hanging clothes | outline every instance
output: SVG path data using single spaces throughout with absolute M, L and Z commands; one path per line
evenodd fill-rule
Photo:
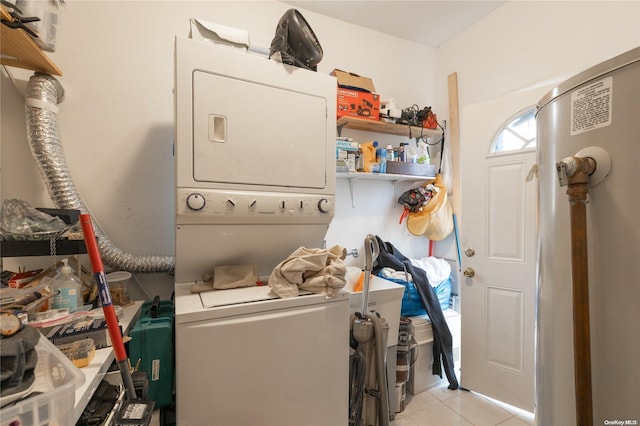
M 376 263 L 373 268 L 373 273 L 377 274 L 383 268 L 388 267 L 400 271 L 405 271 L 411 274 L 418 291 L 420 298 L 431 321 L 434 339 L 433 344 L 433 373 L 442 378 L 442 372 L 443 368 L 449 383 L 448 388 L 452 390 L 458 389 L 459 385 L 454 370 L 453 345 L 453 338 L 443 313 L 437 296 L 427 277 L 426 272 L 420 268 L 412 265 L 411 260 L 398 251 L 391 243 L 383 241 L 380 237 L 376 236 L 380 250 Z

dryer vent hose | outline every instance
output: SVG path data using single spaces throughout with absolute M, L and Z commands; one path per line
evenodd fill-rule
M 37 72 L 30 79 L 27 86 L 26 102 L 27 136 L 31 151 L 35 159 L 52 201 L 58 208 L 79 210 L 83 213 L 90 213 L 79 194 L 73 182 L 65 160 L 57 126 L 58 103 L 62 101 L 64 94 L 62 86 L 53 76 Z M 170 256 L 144 256 L 128 254 L 113 244 L 94 220 L 94 228 L 101 256 L 104 263 L 114 269 L 137 273 L 174 272 L 175 258 Z

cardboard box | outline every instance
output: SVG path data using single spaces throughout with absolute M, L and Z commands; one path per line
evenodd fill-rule
M 334 69 L 331 74 L 337 78 L 338 87 L 337 90 L 337 117 L 349 116 L 378 121 L 380 116 L 380 96 L 375 92 L 375 88 L 371 79 L 367 77 L 360 76 L 356 74 L 336 69 Z

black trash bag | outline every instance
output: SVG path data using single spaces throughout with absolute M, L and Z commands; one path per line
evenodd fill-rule
M 323 56 L 323 50 L 315 34 L 301 13 L 295 9 L 290 9 L 281 17 L 276 28 L 275 35 L 271 43 L 269 58 L 287 64 L 292 65 L 314 71 L 317 71 L 317 65 L 321 60 Z

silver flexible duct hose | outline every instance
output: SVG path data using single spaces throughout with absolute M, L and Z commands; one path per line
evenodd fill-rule
M 57 124 L 58 103 L 62 101 L 64 94 L 62 86 L 53 76 L 37 72 L 30 79 L 27 86 L 26 103 L 27 136 L 30 147 L 48 191 L 51 199 L 58 208 L 79 210 L 83 213 L 89 213 L 88 209 L 82 200 L 73 182 L 65 160 L 63 148 L 60 142 Z M 175 265 L 175 258 L 170 256 L 139 256 L 126 253 L 111 242 L 93 218 L 94 228 L 103 262 L 112 268 L 137 273 L 173 272 Z

